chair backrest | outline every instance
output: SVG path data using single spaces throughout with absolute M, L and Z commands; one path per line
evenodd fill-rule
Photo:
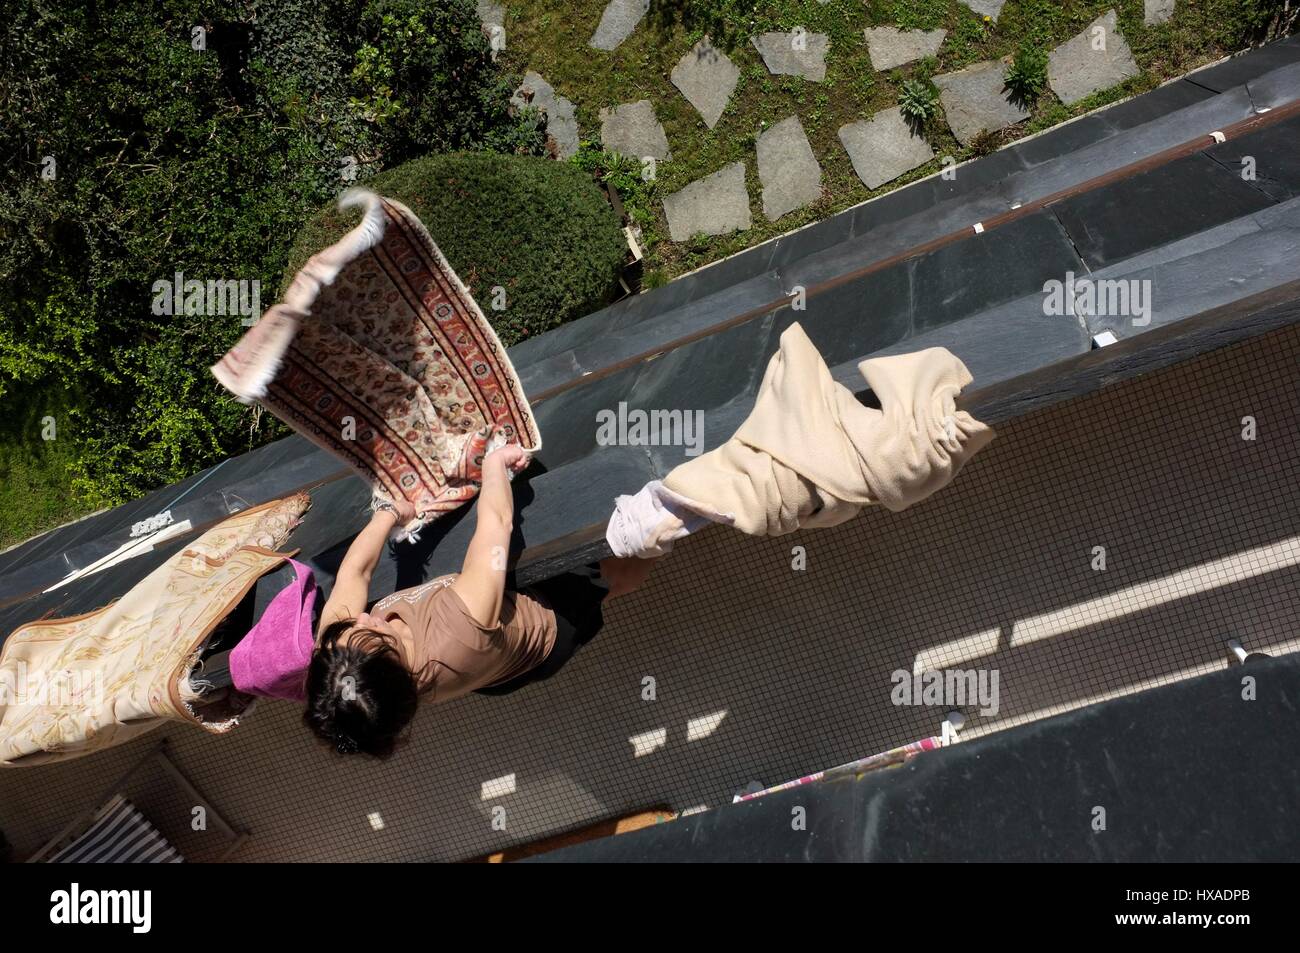
M 73 819 L 53 838 L 29 858 L 28 862 L 51 861 L 73 844 L 84 843 L 88 832 L 100 824 L 106 824 L 99 833 L 106 835 L 112 828 L 120 837 L 135 831 L 139 840 L 146 840 L 140 821 L 182 859 L 201 862 L 226 860 L 247 837 L 247 833 L 232 826 L 194 786 L 169 757 L 165 739 L 148 751 L 87 810 Z M 131 862 L 129 857 L 112 857 L 115 862 Z
M 129 800 L 119 794 L 112 797 L 96 812 L 89 826 L 66 846 L 49 856 L 48 863 L 181 863 L 184 859 L 180 853 Z

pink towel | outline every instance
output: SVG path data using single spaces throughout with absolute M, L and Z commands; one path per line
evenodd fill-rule
M 237 689 L 250 694 L 306 703 L 305 676 L 314 645 L 313 616 L 317 591 L 313 573 L 308 567 L 294 560 L 288 560 L 295 572 L 295 580 L 275 596 L 249 632 L 230 653 L 229 666 L 232 682 Z

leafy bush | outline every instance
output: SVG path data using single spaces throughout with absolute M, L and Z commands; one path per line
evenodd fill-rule
M 598 309 L 611 300 L 627 250 L 619 221 L 591 177 L 577 166 L 544 159 L 484 153 L 461 153 L 417 159 L 375 177 L 367 186 L 408 206 L 422 221 L 462 280 L 468 285 L 506 346 Z M 286 279 L 313 254 L 335 241 L 356 223 L 358 213 L 329 206 L 314 217 L 299 234 L 291 254 Z M 505 289 L 505 309 L 498 311 L 491 308 L 493 287 Z
M 250 85 L 282 121 L 323 153 L 321 188 L 330 193 L 336 188 L 345 167 L 356 162 L 354 181 L 363 179 L 381 167 L 380 148 L 375 128 L 351 103 L 356 91 L 352 78 L 355 42 L 347 42 L 359 32 L 362 6 L 350 0 L 259 0 L 256 29 L 251 32 L 247 59 Z
M 899 103 L 900 110 L 905 119 L 917 126 L 922 125 L 935 116 L 938 102 L 937 95 L 931 83 L 915 79 L 908 79 L 903 82 Z
M 511 116 L 506 103 L 514 82 L 492 60 L 470 0 L 119 0 L 109 9 L 94 0 L 16 0 L 0 28 L 0 152 L 10 158 L 0 168 L 0 412 L 9 425 L 0 435 L 1 537 L 33 528 L 26 508 L 60 515 L 119 503 L 284 433 L 279 424 L 227 398 L 206 370 L 246 330 L 237 317 L 152 314 L 152 283 L 182 270 L 189 279 L 259 281 L 262 307 L 275 301 L 293 237 L 312 214 L 348 184 L 342 174 L 349 165 L 361 181 L 406 156 L 442 148 L 541 151 L 536 116 Z M 390 91 L 392 108 L 370 119 L 355 103 L 374 100 L 380 86 Z M 56 417 L 58 438 L 51 443 L 28 431 L 47 416 Z M 424 43 L 408 42 L 406 28 L 423 30 Z M 58 502 L 43 508 L 30 502 L 44 493 Z
M 359 24 L 364 41 L 357 51 L 351 78 L 356 91 L 350 103 L 366 120 L 374 123 L 385 162 L 391 166 L 425 153 L 484 148 L 502 152 L 539 155 L 545 143 L 536 112 L 520 117 L 511 114 L 508 104 L 514 85 L 492 62 L 490 45 L 481 28 L 473 0 L 444 0 L 435 4 L 422 0 L 372 0 L 365 8 Z
M 18 119 L 0 132 L 5 153 L 21 157 L 0 173 L 0 227 L 8 240 L 0 264 L 0 395 L 20 386 L 31 399 L 75 388 L 80 400 L 58 413 L 58 440 L 76 446 L 70 481 L 61 489 L 89 507 L 108 505 L 187 475 L 208 462 L 250 446 L 244 411 L 230 405 L 204 377 L 210 363 L 244 330 L 237 319 L 153 315 L 150 308 L 152 283 L 182 270 L 191 277 L 259 281 L 269 297 L 283 267 L 287 235 L 340 184 L 330 156 L 300 130 L 280 121 L 248 79 L 249 32 L 232 5 L 216 5 L 209 16 L 187 1 L 123 3 L 102 17 L 96 4 L 36 2 L 19 9 L 4 51 L 6 75 L 28 75 L 29 82 L 4 86 L 3 112 Z M 202 26 L 206 39 L 197 50 L 191 41 L 191 25 Z M 49 155 L 53 176 L 43 178 Z
M 1047 84 L 1048 54 L 1043 48 L 1029 44 L 1025 44 L 1020 47 L 1006 73 L 1005 82 L 1006 87 L 1018 103 L 1028 105 L 1036 101 Z

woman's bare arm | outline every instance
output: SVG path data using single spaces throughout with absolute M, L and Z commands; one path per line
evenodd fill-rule
M 499 621 L 504 594 L 510 538 L 513 526 L 513 500 L 509 477 L 509 471 L 521 472 L 532 459 L 518 445 L 508 445 L 486 455 L 483 466 L 483 478 L 477 505 L 477 526 L 468 548 L 461 573 L 451 585 L 477 623 L 488 628 L 495 627 Z
M 350 546 L 338 570 L 329 598 L 322 609 L 319 626 L 320 630 L 341 619 L 352 619 L 365 610 L 367 604 L 371 577 L 394 525 L 414 519 L 414 512 L 409 503 L 403 501 L 398 505 L 399 515 L 387 510 L 376 510 L 367 526 L 359 533 Z

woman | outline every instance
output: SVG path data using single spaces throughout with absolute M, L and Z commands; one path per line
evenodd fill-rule
M 485 456 L 475 529 L 461 571 L 391 595 L 365 612 L 371 575 L 394 526 L 415 517 L 408 503 L 378 511 L 348 549 L 321 615 L 317 643 L 308 669 L 306 725 L 341 754 L 361 752 L 383 758 L 393 753 L 421 701 L 446 702 L 469 693 L 505 694 L 554 674 L 602 626 L 601 604 L 605 598 L 636 590 L 650 572 L 651 560 L 609 558 L 586 573 L 569 573 L 522 592 L 506 591 L 507 554 L 514 520 L 509 472 L 521 473 L 531 459 L 518 445 L 507 445 Z

